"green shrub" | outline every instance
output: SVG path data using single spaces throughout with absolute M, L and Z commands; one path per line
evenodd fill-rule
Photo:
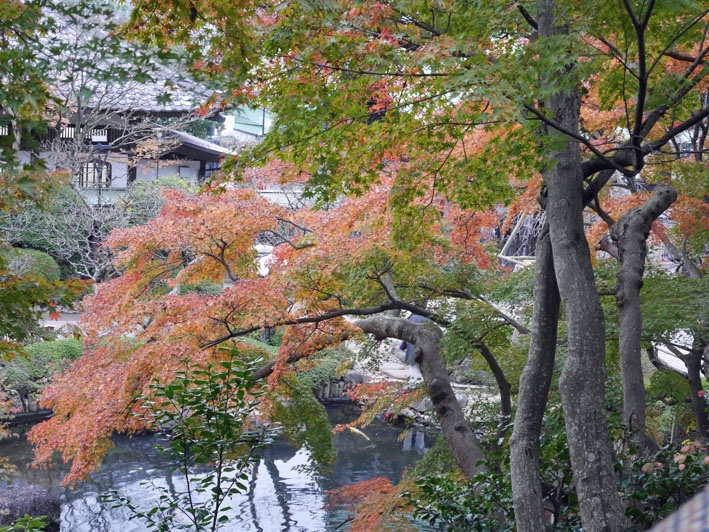
M 265 342 L 269 345 L 275 347 L 280 347 L 285 331 L 284 329 L 276 329 L 266 338 Z
M 160 176 L 150 181 L 138 181 L 133 184 L 133 193 L 138 194 L 145 190 L 148 194 L 153 194 L 161 188 L 170 188 L 180 190 L 189 194 L 196 194 L 199 192 L 200 186 L 196 183 L 187 180 L 176 174 Z
M 13 248 L 4 248 L 1 252 L 9 270 L 18 275 L 33 275 L 44 278 L 50 281 L 58 281 L 60 277 L 60 268 L 56 261 L 48 254 L 38 250 L 33 249 Z
M 684 442 L 677 445 L 668 445 L 661 448 L 658 452 L 644 460 L 635 460 L 629 474 L 623 477 L 622 484 L 628 493 L 629 503 L 626 510 L 626 515 L 643 528 L 648 528 L 659 522 L 702 489 L 709 481 L 709 468 L 706 448 L 698 442 Z
M 258 353 L 261 357 L 265 357 L 269 360 L 273 359 L 277 356 L 278 348 L 251 337 L 247 336 L 236 338 L 235 343 L 246 344 L 254 348 L 254 353 Z M 242 347 L 240 348 L 243 350 L 246 348 Z
M 203 280 L 198 283 L 188 284 L 180 286 L 180 295 L 191 293 L 196 293 L 202 295 L 216 296 L 221 293 L 223 288 L 221 284 L 217 284 L 207 280 Z
M 83 346 L 80 340 L 73 339 L 62 339 L 53 341 L 36 343 L 25 347 L 26 356 L 17 356 L 0 368 L 0 383 L 9 391 L 18 395 L 24 410 L 28 410 L 30 401 L 33 395 L 41 391 L 46 385 L 53 374 L 64 369 L 73 361 L 79 358 L 83 352 Z
M 338 369 L 342 366 L 343 363 L 353 358 L 352 353 L 345 347 L 324 349 L 317 357 L 317 365 L 313 367 L 298 373 L 297 377 L 300 382 L 312 389 L 331 381 L 339 379 Z
M 78 359 L 83 353 L 83 345 L 81 341 L 77 339 L 61 339 L 52 341 L 35 343 L 25 347 L 25 349 L 32 359 L 37 361 L 43 364 L 57 362 L 65 359 L 71 361 Z
M 410 493 L 405 494 L 415 506 L 414 516 L 418 519 L 428 522 L 439 529 L 450 532 L 497 531 L 501 532 L 514 530 L 513 524 L 511 487 L 506 478 L 498 473 L 477 475 L 473 482 L 468 483 L 454 476 L 442 474 L 423 478 L 415 481 L 419 491 L 415 496 Z
M 164 198 L 162 194 L 162 189 L 167 188 L 180 190 L 188 194 L 196 194 L 199 190 L 199 186 L 195 183 L 190 182 L 176 175 L 171 175 L 167 176 L 161 176 L 150 181 L 138 181 L 133 184 L 128 194 L 124 199 L 129 207 L 130 219 L 129 225 L 137 225 L 146 223 L 158 214 L 164 202 Z

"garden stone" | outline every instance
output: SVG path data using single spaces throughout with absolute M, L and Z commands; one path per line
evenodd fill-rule
M 12 525 L 15 521 L 25 515 L 29 515 L 33 517 L 46 516 L 45 523 L 47 523 L 45 532 L 58 532 L 60 528 L 60 502 L 57 496 L 51 494 L 44 488 L 34 485 L 22 486 L 11 485 L 0 488 L 0 526 Z

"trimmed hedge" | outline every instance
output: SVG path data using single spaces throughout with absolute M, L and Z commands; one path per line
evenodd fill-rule
M 60 278 L 60 268 L 56 261 L 48 254 L 38 250 L 33 249 L 15 248 L 3 248 L 0 252 L 8 270 L 18 275 L 34 275 L 45 278 L 50 281 L 58 281 Z
M 216 284 L 207 280 L 204 280 L 197 283 L 193 283 L 180 286 L 180 295 L 184 295 L 190 293 L 194 293 L 202 295 L 216 296 L 222 292 L 223 288 L 221 284 Z
M 29 411 L 29 407 L 33 397 L 47 385 L 51 376 L 55 373 L 66 369 L 71 362 L 79 358 L 83 352 L 83 345 L 81 341 L 76 339 L 63 339 L 52 341 L 35 343 L 25 347 L 26 356 L 19 355 L 0 367 L 0 384 L 7 390 L 15 393 L 19 396 L 24 411 Z
M 83 345 L 81 340 L 70 338 L 72 339 L 63 339 L 32 344 L 25 347 L 25 351 L 30 355 L 30 357 L 39 361 L 56 362 L 66 359 L 73 361 L 79 358 L 83 352 Z

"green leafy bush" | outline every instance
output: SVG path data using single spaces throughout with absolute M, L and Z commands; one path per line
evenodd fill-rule
M 220 284 L 217 284 L 207 280 L 203 280 L 197 283 L 189 284 L 180 286 L 180 295 L 191 293 L 194 293 L 204 295 L 215 296 L 221 293 L 223 288 Z
M 316 362 L 315 366 L 306 370 L 302 371 L 297 374 L 298 380 L 305 385 L 312 389 L 326 383 L 339 379 L 338 369 L 347 361 L 352 359 L 352 354 L 346 347 L 340 348 L 332 348 L 324 350 L 315 358 Z
M 246 336 L 238 338 L 237 343 L 242 344 L 241 350 L 251 351 L 261 357 L 264 357 L 270 360 L 275 358 L 277 356 L 278 348 L 251 337 Z M 242 345 L 247 344 L 251 349 L 245 349 Z
M 38 250 L 33 249 L 13 248 L 4 248 L 0 251 L 8 269 L 17 275 L 24 276 L 36 276 L 44 278 L 50 281 L 58 281 L 60 277 L 60 268 L 56 261 L 48 254 Z
M 24 347 L 25 355 L 19 355 L 0 367 L 0 384 L 8 391 L 17 394 L 25 411 L 29 409 L 30 400 L 47 385 L 51 376 L 55 373 L 64 369 L 72 362 L 80 357 L 83 352 L 83 346 L 81 340 L 71 339 L 64 339 L 37 343 Z
M 81 341 L 77 339 L 62 339 L 52 341 L 36 343 L 25 347 L 25 349 L 32 359 L 36 360 L 36 364 L 49 364 L 61 361 L 65 359 L 71 361 L 78 359 L 83 353 L 83 345 Z
M 497 531 L 502 532 L 514 530 L 511 512 L 513 503 L 510 484 L 500 475 L 483 473 L 469 483 L 450 475 L 439 475 L 426 477 L 418 480 L 416 484 L 420 492 L 413 501 L 416 509 L 413 515 L 418 519 L 428 522 L 440 529 L 451 532 Z
M 252 333 L 251 337 L 256 339 L 270 346 L 277 348 L 282 344 L 282 340 L 285 333 L 285 328 L 271 327 L 264 331 L 264 330 L 259 331 Z
M 144 224 L 157 215 L 164 202 L 164 198 L 162 194 L 162 189 L 164 188 L 180 190 L 188 194 L 197 194 L 200 186 L 176 175 L 169 175 L 159 177 L 150 181 L 136 181 L 132 186 L 127 196 L 124 203 L 127 207 L 130 217 L 129 225 L 137 225 Z

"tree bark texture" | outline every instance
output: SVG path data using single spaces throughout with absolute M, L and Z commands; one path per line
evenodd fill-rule
M 613 466 L 613 453 L 607 426 L 605 406 L 605 321 L 593 275 L 588 244 L 585 236 L 582 212 L 584 207 L 582 162 L 578 141 L 566 137 L 549 155 L 551 166 L 543 173 L 549 194 L 546 207 L 555 272 L 567 325 L 568 353 L 561 376 L 559 386 L 565 418 L 567 438 L 582 524 L 585 532 L 619 531 L 627 529 Z M 578 88 L 560 89 L 545 101 L 546 112 L 565 130 L 578 134 L 580 100 Z M 569 30 L 556 22 L 554 0 L 539 0 L 537 13 L 540 39 Z M 547 84 L 550 88 L 559 86 L 559 80 L 548 79 Z M 573 66 L 569 64 L 566 77 L 573 76 Z
M 542 430 L 542 423 L 553 373 L 560 302 L 554 270 L 548 227 L 546 223 L 537 239 L 533 303 L 532 333 L 527 361 L 520 379 L 517 407 L 512 435 L 510 440 L 511 454 L 511 475 L 517 532 L 538 532 L 545 529 L 545 523 L 540 472 L 539 444 Z
M 477 463 L 484 459 L 484 454 L 474 433 L 466 421 L 463 411 L 454 394 L 445 364 L 440 353 L 440 342 L 443 332 L 434 324 L 429 322 L 417 324 L 405 319 L 379 315 L 374 317 L 356 321 L 356 325 L 365 332 L 380 337 L 396 338 L 416 346 L 414 358 L 420 370 L 444 437 L 450 451 L 467 479 L 470 479 L 487 468 Z
M 645 420 L 646 396 L 641 361 L 641 341 L 642 321 L 640 295 L 645 265 L 647 239 L 654 221 L 676 200 L 677 192 L 670 186 L 662 186 L 655 189 L 653 196 L 644 204 L 628 211 L 611 227 L 611 235 L 617 248 L 618 258 L 618 268 L 616 290 L 616 300 L 619 324 L 619 353 L 623 386 L 623 420 L 627 427 L 629 441 L 635 444 L 640 453 L 645 450 Z

